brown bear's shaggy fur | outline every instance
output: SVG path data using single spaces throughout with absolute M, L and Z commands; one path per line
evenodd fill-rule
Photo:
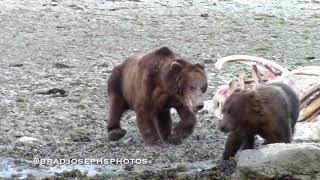
M 203 64 L 193 64 L 186 61 L 166 47 L 163 47 L 147 54 L 139 54 L 131 56 L 122 64 L 115 66 L 108 81 L 108 94 L 110 98 L 110 115 L 107 127 L 109 134 L 109 139 L 114 141 L 118 140 L 124 136 L 126 131 L 120 128 L 120 120 L 121 116 L 126 110 L 130 109 L 134 110 L 137 116 L 137 121 L 138 127 L 147 145 L 155 144 L 160 140 L 164 140 L 176 144 L 181 142 L 181 140 L 187 137 L 192 133 L 196 119 L 195 115 L 203 106 L 203 95 L 207 88 L 207 81 Z M 171 127 L 170 108 L 175 108 L 180 116 L 181 120 L 174 129 L 173 135 L 171 132 Z
M 227 160 L 231 157 L 233 157 L 240 148 L 245 149 L 250 149 L 254 148 L 255 135 L 259 135 L 266 140 L 263 144 L 284 142 L 285 143 L 290 143 L 294 131 L 294 127 L 299 115 L 299 101 L 295 92 L 288 86 L 282 83 L 273 83 L 261 86 L 251 91 L 242 90 L 237 90 L 227 98 L 222 110 L 223 117 L 219 125 L 220 131 L 229 132 L 222 159 Z

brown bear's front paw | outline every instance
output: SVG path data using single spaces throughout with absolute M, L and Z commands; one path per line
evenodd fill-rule
M 117 141 L 123 137 L 124 135 L 125 137 L 126 131 L 122 129 L 115 129 L 111 130 L 108 134 L 108 139 L 111 141 Z
M 178 145 L 182 143 L 182 139 L 179 137 L 175 135 L 172 135 L 167 138 L 167 142 L 171 144 Z

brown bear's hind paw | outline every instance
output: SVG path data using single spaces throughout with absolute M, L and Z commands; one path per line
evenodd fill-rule
M 126 131 L 122 129 L 115 129 L 111 130 L 108 134 L 108 139 L 111 141 L 117 141 L 123 137 L 124 135 L 125 137 Z

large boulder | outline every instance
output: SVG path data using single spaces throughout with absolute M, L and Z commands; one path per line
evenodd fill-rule
M 305 143 L 297 144 L 290 144 L 279 143 L 275 144 L 271 144 L 263 146 L 256 150 L 245 150 L 241 151 L 237 157 L 237 170 L 233 177 L 235 179 L 241 179 L 245 178 L 260 179 L 282 178 L 297 179 L 320 179 L 320 144 Z

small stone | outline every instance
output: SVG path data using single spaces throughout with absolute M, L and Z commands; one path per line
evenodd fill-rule
M 54 66 L 59 69 L 64 68 L 71 68 L 73 67 L 62 63 L 55 63 Z M 58 29 L 58 26 L 57 27 Z M 60 27 L 60 26 L 59 25 L 59 27 Z
M 309 56 L 304 59 L 308 60 L 312 60 L 316 58 L 313 56 Z
M 75 10 L 83 10 L 85 9 L 74 4 L 70 4 L 72 5 L 69 5 L 69 7 Z
M 24 136 L 20 138 L 17 140 L 23 143 L 34 144 L 32 143 L 42 142 L 38 139 L 33 137 Z
M 129 137 L 124 140 L 123 141 L 124 144 L 128 144 L 128 143 L 132 142 L 133 138 L 131 136 Z
M 209 17 L 209 14 L 205 13 L 204 13 L 199 16 L 204 17 L 206 18 Z
M 9 67 L 23 67 L 24 65 L 25 64 L 18 63 L 16 64 L 10 64 Z

